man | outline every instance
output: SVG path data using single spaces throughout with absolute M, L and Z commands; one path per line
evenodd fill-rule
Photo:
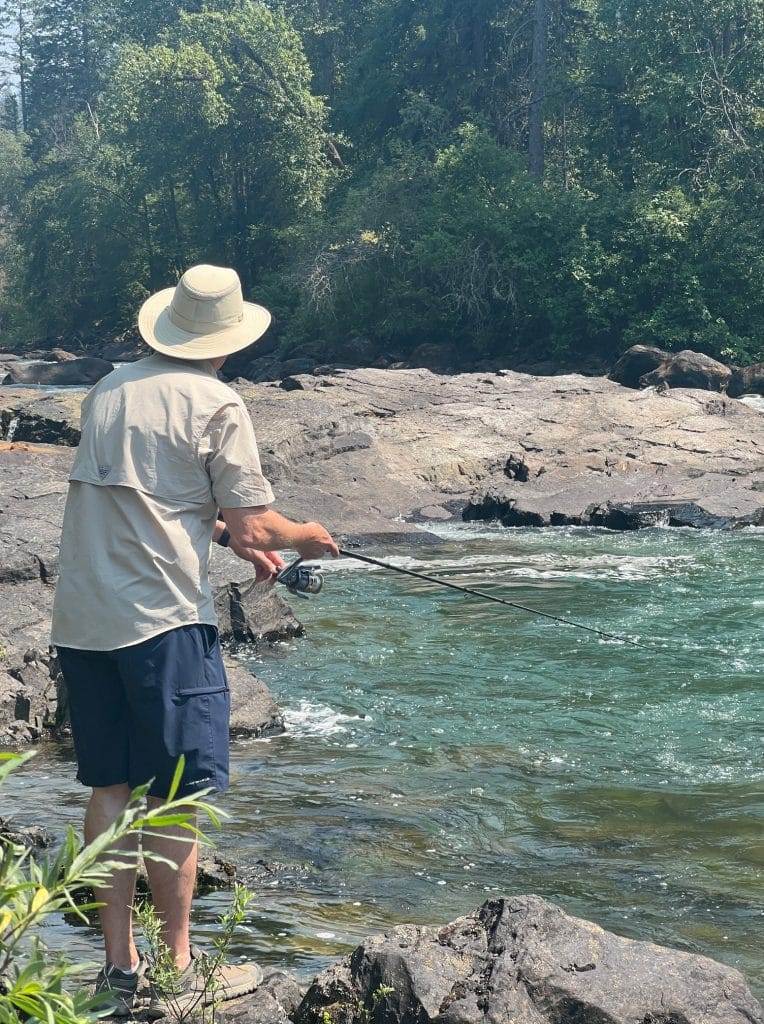
M 262 474 L 253 426 L 240 397 L 216 377 L 227 356 L 255 342 L 269 328 L 270 314 L 260 306 L 243 301 L 239 279 L 234 270 L 201 265 L 188 270 L 177 285 L 148 298 L 139 313 L 139 331 L 155 354 L 110 373 L 91 390 L 82 406 L 82 435 L 71 473 L 63 527 L 52 635 L 67 688 L 79 781 L 93 789 L 84 822 L 87 842 L 108 828 L 125 808 L 132 787 L 152 780 L 149 801 L 159 804 L 166 795 L 180 755 L 186 756 L 180 796 L 210 788 L 222 793 L 228 785 L 229 693 L 219 645 L 208 567 L 212 539 L 254 564 L 259 579 L 271 579 L 284 564 L 275 549 L 292 548 L 305 559 L 338 554 L 335 542 L 321 524 L 295 524 L 270 508 L 274 493 Z M 146 831 L 142 846 L 178 866 L 147 858 L 146 864 L 153 900 L 189 1002 L 199 987 L 189 935 L 189 917 L 196 872 L 197 845 L 179 840 L 180 831 L 163 827 L 161 836 Z M 132 921 L 135 869 L 116 871 L 111 886 L 97 893 L 107 961 L 97 980 L 97 990 L 110 990 L 116 1013 L 131 1012 L 144 968 L 133 940 Z M 263 976 L 255 964 L 226 968 L 218 980 L 217 999 L 253 991 Z M 162 992 L 153 986 L 151 1008 L 158 1016 L 166 1010 Z

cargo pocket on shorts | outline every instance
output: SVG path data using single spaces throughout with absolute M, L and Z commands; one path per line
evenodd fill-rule
M 227 735 L 229 708 L 229 693 L 215 628 L 204 625 L 193 639 L 198 648 L 193 681 L 186 681 L 175 690 L 173 701 L 175 708 L 175 755 L 197 751 L 205 758 L 210 757 L 214 760 L 215 749 L 220 743 L 221 734 Z

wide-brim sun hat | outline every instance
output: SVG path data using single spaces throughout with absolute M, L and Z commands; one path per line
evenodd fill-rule
M 223 357 L 248 347 L 265 333 L 271 322 L 271 314 L 263 306 L 243 300 L 240 280 L 235 270 L 208 265 L 197 265 L 186 271 L 176 286 L 161 290 L 146 300 L 139 311 L 138 322 L 139 332 L 148 345 L 160 353 L 178 358 L 203 360 Z

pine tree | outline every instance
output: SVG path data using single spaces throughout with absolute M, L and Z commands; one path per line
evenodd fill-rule
M 28 122 L 30 129 L 45 143 L 62 140 L 67 137 L 73 117 L 81 113 L 93 113 L 97 94 L 102 85 L 103 74 L 111 58 L 114 48 L 111 23 L 111 5 L 100 0 L 35 0 L 30 51 L 32 63 L 29 81 Z
M 12 88 L 7 88 L 0 93 L 0 130 L 4 130 L 17 135 L 22 131 L 18 94 Z
M 0 0 L 0 86 L 7 90 L 18 91 L 18 118 L 21 129 L 25 131 L 27 120 L 27 95 L 31 63 L 30 48 L 32 13 L 30 0 Z

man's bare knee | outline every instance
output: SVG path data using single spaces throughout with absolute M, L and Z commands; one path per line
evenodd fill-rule
M 124 783 L 103 787 L 93 787 L 91 798 L 92 802 L 97 804 L 103 808 L 123 808 L 128 802 L 131 791 L 128 784 Z

